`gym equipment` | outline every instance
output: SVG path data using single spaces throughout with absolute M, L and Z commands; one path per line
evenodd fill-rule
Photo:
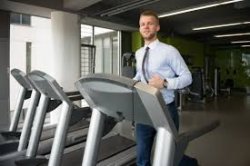
M 68 137 L 66 138 L 68 127 L 71 125 L 72 121 L 71 119 L 73 114 L 75 113 L 74 106 L 66 94 L 53 78 L 46 74 L 42 72 L 38 71 L 34 71 L 28 74 L 32 84 L 39 93 L 41 93 L 41 97 L 35 118 L 31 135 L 27 151 L 23 151 L 19 153 L 11 154 L 9 156 L 5 156 L 5 159 L 0 160 L 0 165 L 6 166 L 19 165 L 33 165 L 31 166 L 43 164 L 47 165 L 46 163 L 51 166 L 55 166 L 60 165 L 64 147 L 67 145 L 66 139 L 68 140 Z M 62 110 L 60 118 L 53 141 L 52 151 L 51 151 L 49 160 L 44 156 L 37 156 L 39 150 L 38 145 L 39 147 L 39 140 L 41 136 L 42 128 L 48 104 L 51 99 L 57 100 L 62 103 Z M 116 122 L 109 119 L 107 120 L 110 122 L 104 133 L 105 134 L 111 130 L 116 123 Z M 80 108 L 80 111 L 77 107 L 77 110 L 82 114 L 87 114 L 84 112 L 88 112 L 89 108 Z M 72 135 L 69 139 L 70 140 L 76 139 L 78 144 L 79 141 L 76 135 Z M 72 94 L 71 92 L 67 94 Z
M 228 96 L 229 95 L 230 95 L 231 91 L 231 87 L 232 89 L 234 85 L 234 81 L 231 79 L 226 79 L 224 86 L 222 85 L 221 84 L 221 76 L 220 78 L 221 73 L 220 68 L 215 68 L 214 71 L 214 88 L 215 96 L 217 96 L 221 93 L 226 92 Z
M 193 67 L 192 70 L 192 76 L 193 80 L 191 85 L 187 88 L 189 88 L 189 93 L 187 94 L 189 101 L 193 102 L 204 103 L 205 103 L 213 99 L 214 95 L 214 90 L 210 84 L 210 83 L 209 79 L 205 79 L 204 75 L 204 71 L 202 68 L 198 67 Z
M 17 149 L 21 151 L 25 149 L 27 145 L 28 139 L 31 129 L 35 111 L 40 95 L 37 91 L 33 90 L 28 79 L 26 74 L 20 70 L 16 69 L 14 69 L 10 72 L 13 76 L 21 86 L 16 109 L 15 110 L 13 120 L 11 123 L 9 132 L 2 132 L 1 135 L 5 139 L 1 141 L 0 146 L 1 152 L 0 150 L 0 155 L 3 155 L 17 150 Z M 27 110 L 26 115 L 23 126 L 22 133 L 21 132 L 17 132 L 17 127 L 22 109 L 23 104 L 25 99 L 29 98 L 30 96 L 30 91 L 32 91 L 31 98 L 28 109 Z M 20 136 L 20 140 L 19 142 L 19 138 Z
M 62 108 L 59 122 L 58 122 L 56 131 L 49 160 L 48 165 L 53 166 L 59 166 L 65 143 L 68 127 L 70 123 L 71 114 L 73 109 L 73 104 L 62 90 L 56 81 L 43 73 L 34 71 L 34 72 L 29 73 L 29 77 L 31 81 L 34 86 L 41 94 L 41 100 L 38 108 L 37 113 L 33 127 L 35 132 L 32 132 L 29 145 L 25 156 L 32 157 L 38 161 L 40 157 L 36 157 L 36 153 L 38 148 L 39 141 L 42 131 L 43 122 L 44 122 L 47 104 L 51 98 L 62 101 Z M 54 93 L 53 89 L 57 89 L 59 93 Z M 24 163 L 28 160 L 20 160 L 18 161 Z M 52 80 L 50 82 L 46 80 Z M 48 160 L 44 158 L 45 161 Z M 48 78 L 46 79 L 43 78 Z
M 178 110 L 180 111 L 182 110 L 183 102 L 183 96 L 187 95 L 190 96 L 201 98 L 203 98 L 199 95 L 201 95 L 200 93 L 192 92 L 189 87 L 187 87 L 185 88 L 176 90 L 175 93 L 175 102 Z
M 134 53 L 130 52 L 127 52 L 123 54 L 122 59 L 122 76 L 128 77 L 129 78 L 133 78 L 135 75 L 136 70 L 135 63 L 136 63 L 135 61 L 135 57 Z
M 219 125 L 219 121 L 215 120 L 208 124 L 203 126 L 196 130 L 178 134 L 170 115 L 169 112 L 163 111 L 167 109 L 162 96 L 159 90 L 142 83 L 123 77 L 104 74 L 92 74 L 76 82 L 76 86 L 77 88 L 85 98 L 92 109 L 92 115 L 83 159 L 82 166 L 96 165 L 99 147 L 101 139 L 100 133 L 102 132 L 104 119 L 106 115 L 113 117 L 119 121 L 124 119 L 154 126 L 156 128 L 157 132 L 155 151 L 153 163 L 154 166 L 158 166 L 169 165 L 167 166 L 178 165 L 189 142 L 194 139 L 214 129 Z
M 192 73 L 192 77 L 193 79 L 192 83 L 189 87 L 190 91 L 194 92 L 195 93 L 200 95 L 196 96 L 198 95 L 189 95 L 189 97 L 192 101 L 203 100 L 204 95 L 203 78 L 203 73 L 201 69 L 199 68 L 195 68 L 197 69 L 193 69 Z
M 10 141 L 19 140 L 19 138 L 21 134 L 21 132 L 17 131 L 17 128 L 20 117 L 22 110 L 24 101 L 30 98 L 32 89 L 25 73 L 17 69 L 14 69 L 10 71 L 14 79 L 21 85 L 18 96 L 16 105 L 13 116 L 13 120 L 11 122 L 9 129 L 9 131 L 1 131 L 0 134 L 0 147 L 3 142 Z
M 52 136 L 54 133 L 53 128 L 49 130 L 45 133 L 42 134 L 43 138 L 40 139 L 41 134 L 45 116 L 45 113 L 53 110 L 62 103 L 61 100 L 55 99 L 49 99 L 46 103 L 40 104 L 36 111 L 40 111 L 39 115 L 36 114 L 36 119 L 34 120 L 32 133 L 31 135 L 31 139 L 29 143 L 28 150 L 26 151 L 32 124 L 38 99 L 37 96 L 33 96 L 33 91 L 40 96 L 40 92 L 35 88 L 31 85 L 33 89 L 31 100 L 29 108 L 27 112 L 26 119 L 28 118 L 29 122 L 29 125 L 25 125 L 25 123 L 21 134 L 20 141 L 16 141 L 14 145 L 10 143 L 4 145 L 1 149 L 2 153 L 0 157 L 1 165 L 7 165 L 11 164 L 11 160 L 18 158 L 21 158 L 26 156 L 35 155 L 38 151 L 38 154 L 46 154 L 50 152 L 51 146 L 53 140 Z M 80 128 L 73 126 L 67 138 L 66 145 L 67 146 L 78 143 L 86 139 L 87 128 L 85 129 L 88 125 L 88 123 L 80 123 L 85 125 Z M 91 111 L 88 107 L 80 108 L 72 104 L 73 114 L 69 117 L 70 119 L 69 125 L 71 126 L 82 120 L 82 122 L 91 115 Z M 82 99 L 78 92 L 69 92 L 67 94 L 72 96 L 67 97 L 71 102 L 77 100 Z M 42 140 L 35 145 L 30 145 L 33 136 L 33 142 Z M 36 132 L 40 135 L 35 135 L 34 137 L 34 132 Z M 33 110 L 31 112 L 29 115 L 29 110 Z M 84 128 L 85 130 L 85 137 L 84 134 Z M 43 112 L 41 113 L 41 108 Z M 81 132 L 79 135 L 79 130 Z M 34 146 L 31 148 L 29 147 Z M 36 130 L 35 128 L 36 125 Z
M 26 92 L 24 91 L 28 89 L 32 92 L 30 101 L 26 114 L 22 130 L 22 132 L 20 132 L 20 140 L 18 137 L 14 137 L 14 136 L 13 132 L 6 132 L 3 134 L 5 139 L 0 144 L 0 160 L 4 159 L 6 158 L 2 156 L 10 155 L 10 153 L 20 152 L 26 149 L 28 144 L 29 138 L 34 117 L 40 96 L 40 93 L 35 90 L 30 83 L 30 82 L 26 74 L 18 69 L 13 69 L 11 72 L 14 77 L 20 84 L 22 86 L 21 89 L 25 89 L 20 92 Z M 47 131 L 43 133 L 40 144 L 44 145 L 39 149 L 39 154 L 49 153 L 51 144 L 51 139 L 53 140 L 54 129 L 52 126 L 52 128 L 45 130 Z M 79 107 L 78 109 L 74 104 L 74 112 L 72 115 L 71 122 L 71 126 L 82 119 L 83 119 L 90 116 L 91 111 L 90 110 L 86 111 L 79 111 Z M 61 103 L 61 101 L 55 100 L 50 100 L 47 111 L 48 113 L 58 107 Z M 82 97 L 79 92 L 67 92 L 67 96 L 68 94 L 70 101 L 74 101 L 82 99 Z M 17 114 L 14 119 L 15 126 L 17 126 L 18 121 L 20 116 L 21 109 L 18 109 L 19 113 L 15 113 Z M 82 127 L 86 126 L 87 128 L 88 124 L 88 123 L 84 122 L 86 123 Z M 71 140 L 66 142 L 68 143 L 66 144 L 71 144 L 68 142 L 74 142 Z M 75 131 L 77 129 L 72 129 L 71 132 Z M 80 130 L 79 126 L 77 130 Z M 20 101 L 22 100 L 17 100 Z

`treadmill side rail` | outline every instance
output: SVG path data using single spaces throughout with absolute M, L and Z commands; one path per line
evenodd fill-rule
M 97 161 L 98 154 L 101 138 L 102 135 L 104 122 L 105 116 L 103 113 L 98 110 L 94 108 L 92 112 L 91 120 L 87 137 L 86 145 L 83 158 L 82 165 L 83 166 L 92 166 L 96 165 Z

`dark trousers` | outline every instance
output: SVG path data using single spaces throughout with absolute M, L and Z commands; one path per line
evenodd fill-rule
M 148 125 L 140 124 L 136 124 L 136 136 L 137 148 L 136 146 L 137 154 L 137 161 L 136 159 L 137 166 L 150 166 L 150 160 L 152 147 L 154 140 L 154 138 L 156 134 L 156 130 L 152 127 Z M 172 118 L 177 129 L 178 131 L 179 125 L 179 118 L 177 110 L 174 102 L 171 103 L 167 105 L 167 107 L 168 110 L 165 110 L 170 112 Z

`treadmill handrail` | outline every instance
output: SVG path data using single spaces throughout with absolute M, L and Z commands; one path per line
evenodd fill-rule
M 108 115 L 118 119 L 123 118 L 129 120 L 133 120 L 136 122 L 144 123 L 153 125 L 157 129 L 156 146 L 154 160 L 154 165 L 160 166 L 165 165 L 173 165 L 175 148 L 175 137 L 177 136 L 177 132 L 172 123 L 170 116 L 170 114 L 165 112 L 166 106 L 164 109 L 165 102 L 160 98 L 161 94 L 158 89 L 128 78 L 104 74 L 99 74 L 97 75 L 93 75 L 83 78 L 76 82 L 76 86 L 93 110 L 84 156 L 82 166 L 95 165 L 97 161 L 97 153 L 99 148 L 100 138 L 100 132 L 102 132 L 103 127 L 102 122 L 105 116 Z M 136 111 L 141 111 L 142 114 L 136 114 Z M 152 112 L 156 110 L 157 116 Z
M 188 144 L 188 142 L 216 128 L 219 124 L 218 119 L 205 126 L 200 127 L 196 130 L 191 131 L 178 135 L 172 119 L 169 112 L 167 110 L 163 97 L 158 89 L 152 87 L 140 82 L 136 82 L 130 79 L 113 75 L 101 74 L 91 74 L 84 78 L 82 78 L 76 82 L 76 86 L 90 106 L 95 112 L 96 116 L 92 116 L 91 121 L 94 127 L 89 129 L 89 134 L 86 145 L 85 154 L 82 165 L 86 166 L 89 164 L 96 164 L 96 156 L 100 139 L 96 139 L 98 136 L 97 129 L 101 131 L 103 116 L 110 115 L 110 111 L 117 112 L 117 110 L 121 110 L 120 115 L 131 115 L 124 112 L 132 110 L 125 110 L 118 107 L 121 106 L 125 106 L 116 98 L 126 99 L 128 106 L 132 101 L 133 107 L 127 107 L 132 109 L 133 116 L 133 120 L 148 123 L 148 119 L 139 118 L 143 114 L 136 114 L 138 110 L 143 109 L 140 113 L 144 113 L 143 116 L 148 116 L 151 120 L 153 125 L 157 131 L 156 142 L 153 165 L 156 166 L 168 165 L 170 166 L 178 164 Z M 124 116 L 125 120 L 131 118 L 130 116 Z M 141 102 L 141 106 L 137 107 L 136 105 Z M 133 95 L 127 95 L 127 93 L 131 93 Z M 127 92 L 124 88 L 128 88 Z M 128 96 L 124 98 L 124 94 Z M 105 103 L 107 100 L 109 103 Z M 130 97 L 134 99 L 129 99 Z
M 14 68 L 16 69 L 12 69 L 11 72 L 11 74 L 16 81 L 23 87 L 29 90 L 30 90 L 32 89 L 29 79 L 28 79 L 26 74 L 22 71 L 18 69 Z
M 112 89 L 100 89 L 100 87 L 90 88 L 84 88 L 83 85 L 84 83 L 93 82 L 100 82 L 109 84 L 113 84 L 118 86 L 126 88 L 131 91 L 131 102 L 136 106 L 131 108 L 131 110 L 121 110 L 120 115 L 112 116 L 116 118 L 118 117 L 122 120 L 126 114 L 122 113 L 122 111 L 132 112 L 132 121 L 138 121 L 138 122 L 152 125 L 155 127 L 164 127 L 176 137 L 177 136 L 177 132 L 170 114 L 166 111 L 167 109 L 166 105 L 160 92 L 158 89 L 147 85 L 141 82 L 125 77 L 108 74 L 89 74 L 76 82 L 76 86 L 88 103 L 92 109 L 95 108 L 99 109 L 101 112 L 108 113 L 104 110 L 102 108 L 99 104 L 99 102 L 94 102 L 95 99 L 89 95 L 88 91 L 93 91 L 93 93 L 98 93 L 99 97 L 103 93 L 107 93 L 115 94 L 119 93 Z M 142 100 L 142 96 L 143 91 L 149 94 L 148 99 Z M 149 115 L 149 110 L 145 111 L 141 111 L 142 109 L 146 109 L 145 105 L 151 108 L 152 114 Z M 160 116 L 155 117 L 155 109 L 159 109 L 161 111 L 157 114 Z M 154 100 L 154 105 L 147 103 Z M 106 110 L 115 111 L 117 115 L 119 112 L 116 110 L 112 110 L 108 109 Z M 121 92 L 123 97 L 125 94 L 125 92 Z M 147 118 L 141 118 L 143 114 Z M 151 106 L 156 107 L 158 108 L 152 108 Z M 156 121 L 152 121 L 153 118 Z M 144 92 L 144 97 L 146 95 Z M 128 99 L 127 97 L 123 99 Z M 148 102 L 142 102 L 147 101 Z
M 62 90 L 62 89 L 56 81 L 56 80 L 47 74 L 41 71 L 35 70 L 28 74 L 29 79 L 31 80 L 31 84 L 42 94 L 43 94 L 48 97 L 51 98 L 64 101 L 68 103 L 66 104 L 72 105 L 72 104 L 67 96 Z M 47 86 L 43 86 L 41 85 L 47 84 Z M 41 86 L 39 86 L 40 84 Z
M 28 74 L 28 76 L 31 81 L 31 82 L 35 88 L 36 89 L 40 92 L 43 100 L 39 104 L 41 111 L 41 112 L 45 112 L 47 107 L 43 108 L 47 103 L 48 100 L 52 98 L 58 100 L 62 100 L 62 108 L 60 117 L 59 121 L 57 125 L 56 133 L 54 139 L 50 157 L 48 165 L 51 166 L 58 166 L 60 165 L 66 138 L 67 132 L 69 126 L 71 115 L 73 108 L 73 104 L 56 81 L 56 80 L 47 74 L 41 71 L 36 70 Z M 26 154 L 29 156 L 33 157 L 33 152 L 37 150 L 38 145 L 37 138 L 38 136 L 40 139 L 41 132 L 40 128 L 41 124 L 35 124 L 34 126 L 34 130 L 37 129 L 39 133 L 32 133 L 31 138 L 31 143 L 34 143 L 30 145 L 29 146 Z M 44 113 L 43 113 L 39 116 L 44 118 Z M 39 119 L 38 114 L 35 118 Z M 43 105 L 41 104 L 46 103 Z

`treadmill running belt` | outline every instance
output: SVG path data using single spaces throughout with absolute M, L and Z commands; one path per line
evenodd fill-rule
M 107 138 L 101 141 L 100 149 L 99 151 L 98 158 L 98 162 L 100 162 L 121 152 L 134 146 L 135 146 L 135 142 L 124 137 L 117 135 L 115 135 Z M 74 151 L 66 154 L 64 154 L 62 161 L 62 166 L 70 166 L 68 165 L 77 166 L 81 166 L 84 149 L 82 148 L 79 149 Z
M 109 138 L 102 141 L 101 142 L 98 158 L 98 162 L 102 161 L 121 152 L 135 145 L 135 142 L 124 137 L 116 135 L 116 136 L 109 137 Z

